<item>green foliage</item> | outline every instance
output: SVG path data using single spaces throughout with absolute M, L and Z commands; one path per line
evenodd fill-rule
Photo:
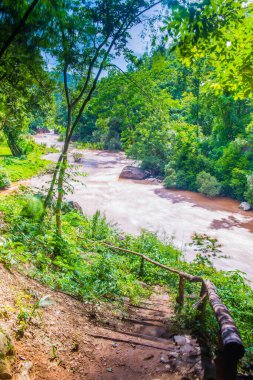
M 221 186 L 221 185 L 214 176 L 213 176 L 209 173 L 202 171 L 197 176 L 196 181 L 198 189 L 198 191 L 207 196 L 211 198 L 212 198 L 220 194 Z
M 210 83 L 212 87 L 218 91 L 225 90 L 235 93 L 238 98 L 242 98 L 252 96 L 253 88 L 252 74 L 253 70 L 252 52 L 253 14 L 253 6 L 251 2 L 245 4 L 244 0 L 229 1 L 231 0 L 219 0 L 213 1 L 204 0 L 194 3 L 192 1 L 178 2 L 172 7 L 172 11 L 168 23 L 168 32 L 173 41 L 174 45 L 180 53 L 185 63 L 190 65 L 200 58 L 206 57 L 211 65 L 216 69 L 216 77 Z
M 41 200 L 37 197 L 31 195 L 27 195 L 24 200 L 24 204 L 20 215 L 31 219 L 34 221 L 39 221 L 42 215 L 43 211 L 43 204 Z
M 229 185 L 229 186 L 231 189 L 235 198 L 239 199 L 243 199 L 247 181 L 247 172 L 244 170 L 239 169 L 237 168 L 233 168 L 231 172 L 231 179 Z
M 77 163 L 81 162 L 82 158 L 83 158 L 83 154 L 79 152 L 74 152 L 73 155 L 74 162 Z
M 209 236 L 205 234 L 201 234 L 195 233 L 192 237 L 192 241 L 189 246 L 193 246 L 194 250 L 196 251 L 196 255 L 194 261 L 196 263 L 199 265 L 213 266 L 213 259 L 217 258 L 217 256 L 221 257 L 220 252 L 221 254 L 221 244 L 219 244 L 217 239 Z
M 10 186 L 11 185 L 11 181 L 5 168 L 0 167 L 0 189 L 4 189 Z
M 247 175 L 247 183 L 246 190 L 244 194 L 246 201 L 250 203 L 252 206 L 253 204 L 253 174 L 249 174 L 251 175 Z
M 165 166 L 165 173 L 164 184 L 166 188 L 176 188 L 177 186 L 177 179 L 176 172 L 171 166 L 171 164 L 169 164 Z

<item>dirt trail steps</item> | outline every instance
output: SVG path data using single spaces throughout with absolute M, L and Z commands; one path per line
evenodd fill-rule
M 201 350 L 195 338 L 183 335 L 181 336 L 172 333 L 172 321 L 173 313 L 169 297 L 161 288 L 156 287 L 150 299 L 141 303 L 141 306 L 128 305 L 128 316 L 121 321 L 111 326 L 109 325 L 107 331 L 102 335 L 97 336 L 98 339 L 112 340 L 116 354 L 120 355 L 124 349 L 125 361 L 124 365 L 116 367 L 112 375 L 104 374 L 100 379 L 113 379 L 118 380 L 143 379 L 204 379 L 204 372 L 202 367 Z
M 15 349 L 15 362 L 12 366 L 13 380 L 128 380 L 203 379 L 200 348 L 196 340 L 188 336 L 177 336 L 173 335 L 171 320 L 173 313 L 169 297 L 160 288 L 156 288 L 151 298 L 137 306 L 130 305 L 126 299 L 127 311 L 122 319 L 120 314 L 113 304 L 109 303 L 103 306 L 102 314 L 104 318 L 101 324 L 101 319 L 91 319 L 90 306 L 77 301 L 63 294 L 52 291 L 46 287 L 15 272 L 10 272 L 0 265 L 0 325 L 11 336 Z M 35 303 L 37 299 L 49 294 L 53 304 L 40 310 L 41 318 L 36 316 L 27 327 L 23 339 L 17 340 L 18 315 Z

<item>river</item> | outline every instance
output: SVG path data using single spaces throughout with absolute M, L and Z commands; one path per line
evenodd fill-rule
M 197 193 L 187 191 L 171 190 L 164 189 L 162 184 L 148 181 L 119 180 L 119 175 L 123 167 L 132 163 L 122 152 L 118 153 L 94 150 L 82 150 L 83 158 L 78 168 L 79 172 L 87 173 L 87 177 L 80 177 L 81 182 L 72 182 L 75 191 L 66 198 L 78 202 L 87 214 L 92 215 L 96 210 L 100 210 L 108 219 L 120 229 L 126 232 L 137 234 L 143 229 L 158 233 L 161 238 L 170 238 L 178 248 L 183 249 L 187 260 L 191 260 L 194 256 L 192 247 L 188 245 L 194 232 L 205 233 L 218 239 L 222 246 L 222 253 L 229 257 L 215 259 L 214 263 L 217 268 L 227 270 L 239 270 L 245 273 L 248 279 L 253 282 L 253 211 L 245 212 L 239 209 L 239 202 L 228 198 L 218 197 L 214 199 L 209 199 Z M 61 147 L 61 143 L 57 142 L 57 136 L 52 134 L 45 134 L 34 137 L 38 143 L 45 143 L 49 146 L 55 145 Z M 31 180 L 31 186 L 39 188 L 45 185 L 50 176 L 42 176 Z M 47 155 L 47 158 L 55 161 L 59 155 L 54 153 Z M 72 147 L 69 156 L 73 164 L 73 159 L 72 155 L 74 150 Z

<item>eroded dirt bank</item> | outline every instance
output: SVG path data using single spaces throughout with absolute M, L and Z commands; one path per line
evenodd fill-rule
M 180 380 L 186 376 L 190 380 L 203 377 L 203 371 L 201 349 L 196 339 L 188 335 L 177 335 L 174 331 L 170 320 L 173 315 L 173 310 L 169 296 L 162 289 L 157 287 L 149 300 L 145 300 L 138 308 L 127 304 L 125 310 L 119 309 L 116 304 L 110 303 L 94 308 L 89 304 L 80 302 L 61 293 L 53 291 L 34 281 L 12 270 L 7 270 L 0 263 L 0 282 L 1 286 L 0 301 L 2 305 L 0 316 L 0 325 L 11 339 L 14 348 L 12 353 L 11 364 L 8 370 L 9 376 L 0 378 L 19 380 L 167 380 Z M 31 316 L 32 306 L 47 294 L 49 303 Z M 19 333 L 21 326 L 21 316 L 27 313 L 30 317 L 21 337 Z
M 83 159 L 79 168 L 80 172 L 87 172 L 87 177 L 81 179 L 82 183 L 73 183 L 75 193 L 68 195 L 68 199 L 76 201 L 80 204 L 86 213 L 91 214 L 98 210 L 105 214 L 110 221 L 117 224 L 124 231 L 137 234 L 144 228 L 158 233 L 162 237 L 166 236 L 173 239 L 176 245 L 184 250 L 188 259 L 193 257 L 192 248 L 187 247 L 193 232 L 206 233 L 217 238 L 222 245 L 223 254 L 230 256 L 226 259 L 222 258 L 216 260 L 215 265 L 219 268 L 227 270 L 240 270 L 246 273 L 249 280 L 253 281 L 253 212 L 244 212 L 238 209 L 239 202 L 226 198 L 209 199 L 199 194 L 186 191 L 168 190 L 164 189 L 162 185 L 146 181 L 118 180 L 119 175 L 123 167 L 131 162 L 123 153 L 115 153 L 100 151 L 83 150 Z M 58 144 L 56 135 L 48 134 L 35 137 L 38 142 L 44 142 L 49 145 Z M 36 178 L 31 181 L 32 185 L 40 188 L 49 179 L 45 176 L 40 179 Z M 50 154 L 48 158 L 56 160 L 58 154 Z M 70 159 L 73 163 L 72 153 L 69 154 Z

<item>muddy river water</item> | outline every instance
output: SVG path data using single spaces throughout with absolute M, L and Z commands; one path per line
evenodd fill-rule
M 100 210 L 108 219 L 124 231 L 136 234 L 140 233 L 141 229 L 146 229 L 158 233 L 161 238 L 167 237 L 173 239 L 175 245 L 184 250 L 186 258 L 190 260 L 194 257 L 193 250 L 188 245 L 194 232 L 204 233 L 217 238 L 222 245 L 222 253 L 230 257 L 217 259 L 213 262 L 217 268 L 228 270 L 239 270 L 246 273 L 248 279 L 253 282 L 253 212 L 244 212 L 239 209 L 239 202 L 226 198 L 208 199 L 200 194 L 187 191 L 169 190 L 163 188 L 162 184 L 147 181 L 119 180 L 119 175 L 123 167 L 131 163 L 123 153 L 114 153 L 105 151 L 83 150 L 83 157 L 79 170 L 88 174 L 79 182 L 73 182 L 74 192 L 66 197 L 70 200 L 77 201 L 82 207 L 85 213 L 92 215 L 96 210 Z M 57 141 L 57 136 L 50 134 L 36 135 L 37 142 L 44 143 L 48 145 L 60 145 Z M 31 185 L 39 188 L 47 182 L 48 176 L 31 179 Z M 48 159 L 57 160 L 58 154 L 48 154 Z M 73 148 L 69 156 L 72 162 Z

